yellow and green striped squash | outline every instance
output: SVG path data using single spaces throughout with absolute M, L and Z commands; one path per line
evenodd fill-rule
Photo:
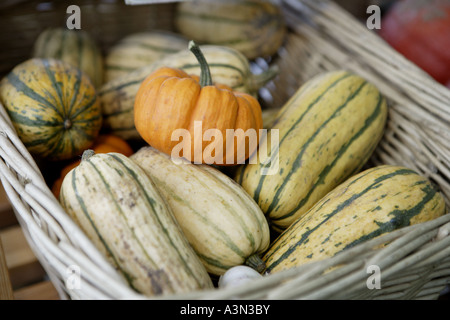
M 274 55 L 283 43 L 286 33 L 286 26 L 283 15 L 277 5 L 267 0 L 236 0 L 222 1 L 194 0 L 179 3 L 175 17 L 175 22 L 178 31 L 186 37 L 199 43 L 219 45 L 231 47 L 241 52 L 249 59 L 254 59 L 260 57 L 268 57 Z
M 88 75 L 96 88 L 99 88 L 103 82 L 103 56 L 99 46 L 91 34 L 83 30 L 70 30 L 66 28 L 50 28 L 45 30 L 39 35 L 34 44 L 32 57 L 37 58 L 52 58 L 61 60 L 71 64 L 80 69 Z
M 19 137 L 31 153 L 41 158 L 52 160 L 66 160 L 80 154 L 92 144 L 101 129 L 102 121 L 101 107 L 95 89 L 86 74 L 71 65 L 60 60 L 32 58 L 18 65 L 7 75 L 3 78 L 0 84 L 0 98 L 10 117 Z
M 156 30 L 152 31 L 135 33 L 128 35 L 111 47 L 105 58 L 105 82 L 121 77 L 132 71 L 150 64 L 158 60 L 167 55 L 172 54 L 185 49 L 188 47 L 188 40 L 179 34 L 165 31 Z
M 271 128 L 259 144 L 260 151 L 252 156 L 247 163 L 238 169 L 235 178 L 260 206 L 276 231 L 282 231 L 303 214 L 332 189 L 349 177 L 357 173 L 368 160 L 382 136 L 387 116 L 387 103 L 376 87 L 359 76 L 345 71 L 338 70 L 318 75 L 303 85 L 280 110 Z M 276 171 L 268 174 L 262 170 L 273 165 Z M 276 129 L 278 134 L 278 140 L 273 142 L 271 137 Z
M 61 187 L 60 202 L 65 210 L 81 228 L 96 246 L 122 274 L 132 288 L 141 293 L 150 296 L 183 293 L 196 290 L 213 288 L 211 278 L 185 237 L 171 211 L 151 180 L 139 166 L 127 157 L 119 153 L 93 154 L 93 150 L 87 150 L 83 155 L 80 165 L 67 174 Z
M 162 195 L 168 203 L 188 240 L 202 261 L 209 273 L 220 276 L 233 266 L 246 264 L 261 272 L 264 266 L 259 256 L 268 248 L 270 239 L 269 227 L 262 211 L 250 196 L 233 180 L 218 170 L 210 166 L 193 164 L 183 159 L 177 159 L 180 163 L 176 162 L 169 156 L 151 147 L 144 147 L 130 157 L 134 161 L 149 175 Z
M 397 229 L 411 225 L 429 221 L 445 214 L 445 204 L 443 196 L 428 180 L 411 169 L 399 166 L 385 165 L 368 169 L 350 178 L 330 192 L 288 228 L 273 242 L 263 258 L 266 263 L 266 271 L 272 273 L 331 257 L 344 250 Z

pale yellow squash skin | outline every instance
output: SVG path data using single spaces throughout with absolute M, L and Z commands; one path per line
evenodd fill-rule
M 165 66 L 184 70 L 188 74 L 200 76 L 201 69 L 199 64 L 193 53 L 186 46 L 186 49 L 164 57 L 146 66 L 142 67 L 123 76 L 114 79 L 103 85 L 99 92 L 99 97 L 101 102 L 105 128 L 116 135 L 125 139 L 129 139 L 140 140 L 141 138 L 134 125 L 134 112 L 133 112 L 135 97 L 142 81 L 150 74 L 157 69 Z M 221 46 L 204 45 L 201 49 L 209 65 L 213 82 L 227 85 L 236 91 L 247 93 L 256 96 L 259 89 L 268 81 L 277 75 L 277 71 L 276 66 L 262 73 L 256 75 L 251 72 L 249 61 L 240 53 L 233 49 Z
M 220 45 L 231 47 L 243 53 L 247 58 L 252 59 L 274 55 L 283 43 L 286 33 L 286 25 L 280 8 L 270 1 L 262 0 L 231 0 L 223 1 L 196 0 L 181 2 L 177 7 L 175 23 L 179 32 L 188 38 L 198 42 Z
M 162 58 L 167 55 L 172 54 L 185 49 L 188 47 L 188 40 L 179 34 L 173 33 L 166 31 L 154 30 L 156 31 L 141 32 L 130 34 L 120 40 L 120 41 L 110 48 L 105 58 L 105 82 L 121 77 L 132 71 L 150 64 Z
M 144 147 L 131 157 L 151 178 L 172 209 L 176 218 L 189 241 L 201 259 L 210 274 L 220 275 L 233 266 L 245 264 L 249 257 L 261 254 L 268 248 L 270 237 L 268 224 L 261 210 L 249 195 L 237 184 L 222 172 L 207 165 L 198 165 L 190 163 L 183 159 L 176 159 L 181 163 L 177 164 L 170 156 L 149 147 Z
M 96 246 L 127 279 L 131 287 L 143 294 L 150 296 L 181 293 L 214 287 L 206 270 L 186 239 L 166 202 L 160 195 L 152 181 L 138 165 L 120 153 L 97 154 L 89 156 L 85 153 L 80 165 L 66 175 L 61 188 L 60 201 L 64 209 L 82 229 Z
M 270 221 L 273 228 L 278 231 L 284 230 L 294 221 L 302 215 L 327 193 L 350 176 L 358 172 L 367 161 L 383 134 L 387 116 L 387 105 L 377 88 L 360 77 L 345 71 L 338 70 L 321 74 L 304 84 L 280 110 L 266 136 L 261 140 L 258 153 L 249 159 L 249 163 L 240 167 L 235 178 L 260 206 Z M 276 131 L 278 135 L 273 153 L 271 153 L 272 133 Z M 275 172 L 265 175 L 262 170 L 272 164 Z
M 263 258 L 266 263 L 267 271 L 273 273 L 327 258 L 370 239 L 378 237 L 398 228 L 429 221 L 445 214 L 445 202 L 441 193 L 435 189 L 427 179 L 408 168 L 388 165 L 384 165 L 368 169 L 350 178 L 325 196 L 300 218 L 298 219 L 275 240 Z

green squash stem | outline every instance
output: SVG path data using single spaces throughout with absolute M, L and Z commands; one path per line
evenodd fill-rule
M 71 128 L 72 127 L 72 123 L 70 119 L 66 119 L 64 122 L 64 129 L 67 130 Z
M 82 155 L 81 161 L 85 161 L 92 157 L 92 156 L 96 154 L 95 153 L 93 150 L 89 149 L 88 149 L 84 151 Z
M 246 265 L 254 269 L 258 272 L 260 273 L 264 271 L 265 267 L 265 264 L 258 254 L 253 254 L 246 259 L 245 264 Z
M 202 52 L 199 47 L 195 42 L 191 40 L 189 43 L 189 50 L 194 54 L 198 61 L 200 65 L 201 70 L 200 79 L 200 84 L 202 88 L 206 86 L 210 86 L 213 85 L 212 79 L 209 66 Z

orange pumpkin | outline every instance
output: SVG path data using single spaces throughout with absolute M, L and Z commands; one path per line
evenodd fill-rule
M 121 138 L 113 135 L 107 134 L 102 135 L 98 136 L 91 148 L 95 153 L 101 153 L 116 152 L 124 154 L 126 156 L 130 156 L 133 154 L 133 150 L 127 142 Z M 62 169 L 58 178 L 54 183 L 52 187 L 52 192 L 58 199 L 61 186 L 65 176 L 74 168 L 78 166 L 81 160 L 81 159 L 72 162 L 66 166 Z
M 182 70 L 166 67 L 156 70 L 143 81 L 135 97 L 134 114 L 135 127 L 141 136 L 148 144 L 164 153 L 177 157 L 183 157 L 192 162 L 220 165 L 230 165 L 243 163 L 258 146 L 262 124 L 262 116 L 260 103 L 252 96 L 244 93 L 234 91 L 228 86 L 212 83 L 209 67 L 199 47 L 191 41 L 189 47 L 200 63 L 201 69 L 200 77 L 189 75 Z M 248 135 L 246 139 L 244 133 Z

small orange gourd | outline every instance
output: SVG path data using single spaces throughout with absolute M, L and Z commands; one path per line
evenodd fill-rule
M 213 84 L 207 62 L 200 49 L 192 40 L 188 47 L 199 61 L 201 68 L 200 77 L 192 76 L 181 70 L 167 67 L 159 68 L 148 76 L 142 83 L 135 98 L 134 113 L 135 126 L 139 134 L 148 144 L 164 153 L 177 157 L 183 157 L 192 162 L 220 165 L 232 165 L 244 162 L 257 148 L 262 127 L 262 118 L 261 107 L 257 99 L 248 94 L 234 91 L 230 87 L 219 84 Z M 244 134 L 248 134 L 247 139 Z
M 133 150 L 127 142 L 121 138 L 114 135 L 108 134 L 103 134 L 98 136 L 91 148 L 96 154 L 101 153 L 116 152 L 124 154 L 126 156 L 130 156 L 133 154 Z M 70 163 L 61 170 L 60 175 L 57 180 L 53 183 L 52 187 L 52 191 L 56 198 L 58 198 L 61 186 L 65 176 L 74 168 L 78 166 L 81 160 L 81 158 L 77 160 Z

